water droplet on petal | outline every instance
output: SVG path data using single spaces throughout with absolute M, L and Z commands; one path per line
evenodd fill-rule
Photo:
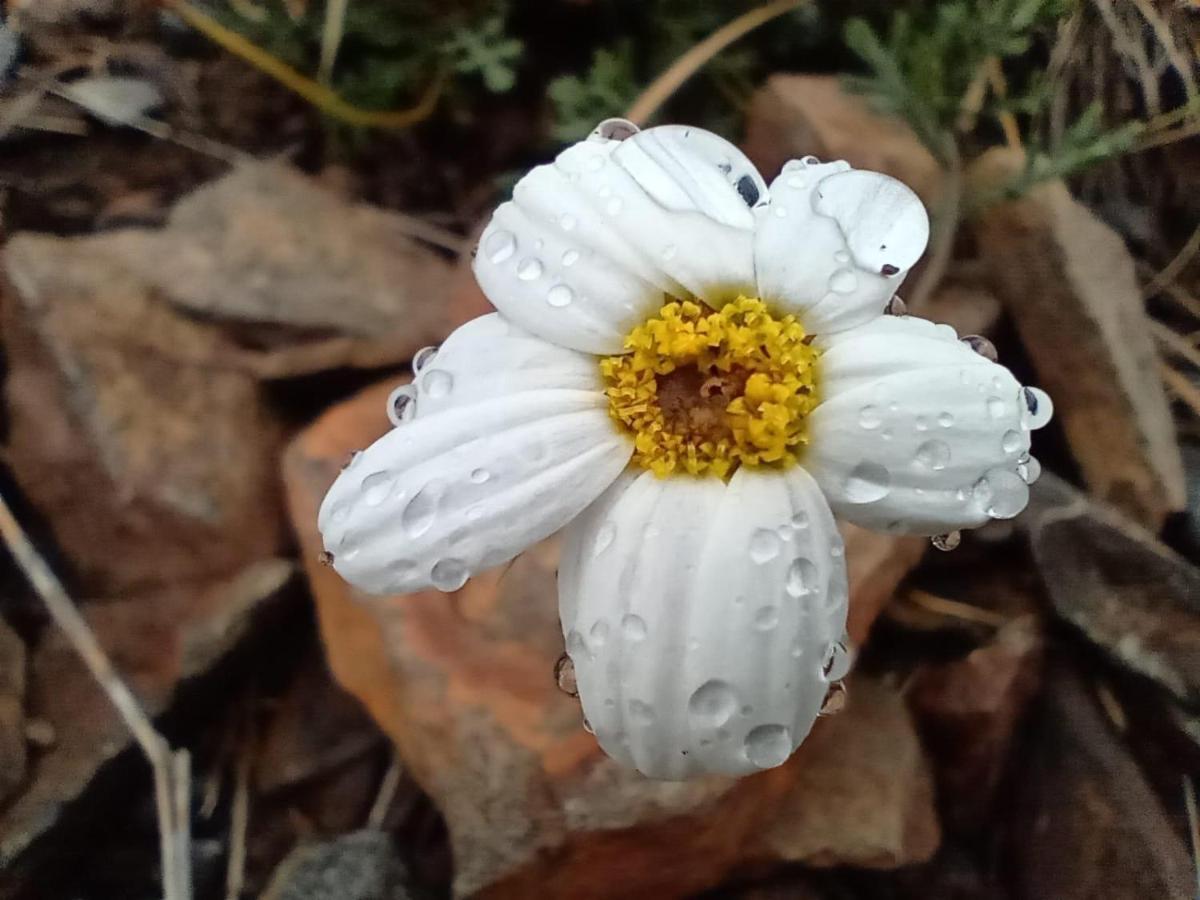
M 525 281 L 530 281 L 535 280 L 541 277 L 544 271 L 544 267 L 541 261 L 533 257 L 527 257 L 518 264 L 516 272 L 518 278 Z
M 1048 394 L 1040 389 L 1032 387 L 1026 387 L 1022 389 L 1024 404 L 1027 411 L 1026 423 L 1031 430 L 1036 430 L 1045 426 L 1053 416 L 1053 404 Z
M 822 672 L 827 681 L 839 681 L 849 673 L 852 662 L 852 655 L 844 642 L 840 641 L 830 642 L 826 648 L 822 663 Z
M 580 254 L 578 250 L 573 249 L 569 249 L 563 252 L 561 260 L 563 267 L 571 267 L 579 260 Z
M 430 345 L 422 348 L 417 351 L 412 358 L 411 365 L 414 375 L 419 374 L 431 363 L 438 353 L 438 347 Z
M 563 284 L 559 284 L 554 286 L 548 291 L 546 299 L 549 305 L 556 308 L 561 308 L 569 305 L 574 300 L 574 293 L 571 288 Z
M 826 695 L 818 712 L 818 716 L 825 717 L 835 715 L 844 710 L 847 702 L 848 693 L 843 681 L 838 681 L 829 685 Z
M 811 155 L 806 155 L 800 160 L 803 165 L 809 167 L 819 165 L 820 161 L 818 157 Z
M 331 566 L 334 564 L 335 558 L 333 553 L 327 551 L 323 551 L 319 554 L 318 559 L 319 563 L 323 566 Z
M 945 469 L 951 458 L 951 449 L 948 444 L 940 440 L 930 440 L 923 443 L 918 447 L 914 458 L 917 463 L 933 471 L 939 471 Z
M 929 430 L 929 423 L 927 417 L 918 415 L 914 421 L 914 429 L 919 432 L 923 432 Z
M 470 480 L 477 484 L 482 484 L 488 481 L 491 476 L 489 471 L 484 468 L 475 468 L 470 474 Z
M 592 645 L 598 647 L 603 646 L 606 642 L 610 631 L 610 627 L 607 621 L 603 619 L 599 619 L 593 625 L 590 631 L 590 636 Z
M 718 679 L 714 679 L 706 682 L 693 692 L 688 703 L 689 714 L 703 727 L 717 728 L 727 723 L 736 711 L 738 704 L 737 696 L 730 684 Z
M 766 605 L 757 610 L 754 620 L 754 626 L 757 630 L 764 631 L 768 631 L 773 629 L 779 624 L 780 612 L 778 607 L 774 605 Z
M 961 532 L 956 530 L 940 535 L 934 536 L 931 540 L 932 546 L 939 551 L 948 552 L 955 550 L 961 544 Z
M 797 530 L 803 530 L 808 528 L 809 524 L 809 518 L 807 513 L 803 511 L 799 511 L 793 516 L 791 522 L 792 526 Z
M 884 315 L 901 316 L 907 316 L 907 307 L 904 301 L 898 296 L 893 296 L 888 302 L 884 309 Z
M 871 503 L 884 497 L 890 492 L 890 475 L 884 467 L 876 463 L 862 462 L 851 471 L 844 482 L 844 490 L 848 503 Z
M 757 767 L 763 769 L 775 767 L 783 763 L 793 751 L 790 732 L 785 726 L 777 724 L 755 726 L 746 736 L 744 748 L 750 762 Z
M 962 342 L 976 353 L 992 362 L 998 362 L 998 354 L 995 347 L 991 341 L 984 337 L 979 335 L 968 335 L 961 338 Z
M 844 294 L 848 294 L 855 290 L 858 284 L 858 279 L 856 274 L 850 269 L 839 269 L 833 273 L 829 281 L 829 289 L 835 293 Z
M 560 227 L 565 231 L 571 231 L 577 226 L 577 219 L 572 214 L 566 213 L 561 216 L 559 220 Z
M 569 655 L 565 653 L 558 658 L 554 668 L 554 677 L 559 690 L 571 697 L 578 697 L 579 695 L 574 663 Z
M 1002 519 L 1012 518 L 1021 512 L 1028 503 L 1029 495 L 1028 485 L 1014 470 L 995 468 L 986 473 L 982 481 L 986 481 L 990 489 L 990 496 L 987 503 L 983 504 L 986 513 L 993 518 Z
M 635 723 L 642 725 L 650 725 L 654 720 L 654 711 L 651 705 L 643 701 L 636 699 L 631 699 L 628 704 L 628 709 L 630 716 Z
M 938 417 L 938 422 L 941 427 L 946 428 L 952 427 L 955 421 L 953 414 L 949 412 L 941 412 Z
M 799 598 L 816 592 L 818 588 L 818 573 L 815 565 L 806 558 L 798 557 L 792 561 L 786 576 L 785 587 L 786 592 L 793 598 Z
M 1021 449 L 1024 444 L 1024 439 L 1021 433 L 1013 430 L 1008 430 L 1003 436 L 1001 442 L 1002 450 L 1006 453 L 1012 453 Z
M 363 493 L 363 502 L 368 506 L 379 506 L 387 497 L 395 481 L 394 475 L 387 471 L 381 471 L 368 476 L 363 479 L 361 486 Z
M 612 522 L 608 521 L 603 523 L 597 531 L 593 549 L 593 556 L 599 556 L 605 552 L 612 544 L 616 535 L 616 527 Z
M 452 391 L 454 381 L 453 377 L 448 371 L 441 369 L 429 369 L 421 377 L 421 390 L 432 398 L 444 398 Z
M 1042 469 L 1040 462 L 1035 457 L 1029 456 L 1028 459 L 1019 462 L 1017 469 L 1017 473 L 1028 486 L 1036 482 L 1040 476 Z
M 764 564 L 777 556 L 780 551 L 781 543 L 779 536 L 773 529 L 759 528 L 752 535 L 749 548 L 750 556 L 753 561 L 758 564 Z
M 849 253 L 844 250 L 840 250 L 834 253 L 834 260 L 840 264 L 845 264 L 849 263 L 851 258 Z
M 565 646 L 567 652 L 573 660 L 585 659 L 590 660 L 592 656 L 585 640 L 581 633 L 572 628 L 567 634 Z
M 990 417 L 997 420 L 1003 418 L 1007 413 L 1007 407 L 1004 401 L 997 397 L 992 396 L 986 402 L 987 410 Z
M 648 632 L 648 628 L 646 622 L 639 616 L 635 614 L 627 614 L 622 618 L 621 625 L 622 632 L 626 640 L 633 642 L 639 642 L 645 639 Z
M 484 247 L 485 256 L 494 264 L 501 264 L 510 258 L 515 252 L 517 245 L 516 239 L 512 232 L 504 230 L 497 230 L 487 237 Z
M 390 393 L 386 406 L 386 411 L 388 418 L 392 425 L 397 427 L 410 420 L 416 415 L 416 387 L 410 383 L 398 387 Z
M 882 423 L 882 417 L 878 408 L 874 406 L 869 405 L 864 407 L 860 410 L 859 417 L 859 423 L 862 428 L 868 430 L 872 430 L 878 428 Z
M 465 584 L 469 577 L 469 570 L 463 561 L 451 558 L 437 561 L 431 571 L 431 581 L 434 587 L 443 592 L 452 592 L 457 590 Z
M 801 175 L 791 175 L 786 181 L 787 187 L 798 190 L 805 188 L 808 182 L 806 178 Z
M 401 514 L 401 525 L 409 537 L 415 539 L 427 532 L 434 522 L 445 486 L 442 480 L 434 478 L 424 485 L 411 499 Z

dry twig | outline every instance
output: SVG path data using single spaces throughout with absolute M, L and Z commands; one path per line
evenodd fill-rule
M 163 888 L 166 900 L 188 900 L 191 896 L 190 848 L 190 757 L 185 749 L 174 751 L 156 730 L 137 699 L 116 670 L 85 619 L 57 577 L 37 551 L 14 516 L 4 497 L 0 494 L 0 532 L 14 559 L 44 603 L 56 625 L 62 630 L 95 679 L 106 693 L 152 766 L 159 824 Z
M 391 762 L 380 784 L 380 788 L 369 813 L 367 821 L 367 827 L 374 830 L 383 829 L 388 812 L 396 795 L 403 772 L 403 768 L 398 754 L 393 751 Z
M 235 771 L 230 828 L 230 845 L 226 870 L 226 900 L 239 900 L 245 884 L 245 869 L 247 853 L 247 839 L 250 811 L 250 772 L 253 759 L 252 742 L 248 740 L 239 750 Z
M 1160 362 L 1160 372 L 1164 381 L 1177 398 L 1191 408 L 1194 414 L 1200 417 L 1200 389 L 1188 377 L 1165 362 Z

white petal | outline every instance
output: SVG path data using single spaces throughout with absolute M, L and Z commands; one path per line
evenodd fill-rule
M 925 209 L 915 194 L 899 181 L 878 173 L 852 170 L 843 162 L 819 164 L 811 159 L 789 162 L 771 186 L 771 204 L 758 210 L 755 257 L 759 296 L 799 315 L 809 333 L 832 333 L 860 324 L 879 314 L 923 251 L 928 239 L 929 222 Z
M 373 593 L 405 593 L 432 586 L 448 591 L 459 589 L 469 576 L 508 560 L 533 543 L 555 532 L 577 515 L 614 480 L 630 459 L 633 444 L 617 432 L 608 415 L 606 397 L 594 391 L 550 389 L 526 391 L 415 418 L 396 428 L 356 457 L 333 484 L 322 505 L 317 522 L 336 571 L 358 588 Z
M 1007 369 L 988 360 L 957 339 L 952 328 L 912 317 L 887 316 L 847 332 L 823 338 L 819 389 L 826 398 L 809 417 L 810 444 L 803 463 L 820 483 L 836 515 L 857 524 L 894 533 L 938 534 L 1016 515 L 1028 502 L 1028 489 L 1022 474 L 1030 445 L 1030 429 L 1045 424 L 1029 415 L 1025 392 Z
M 743 774 L 782 763 L 808 733 L 829 687 L 823 668 L 844 632 L 847 607 L 847 583 L 841 543 L 830 512 L 814 481 L 800 468 L 782 474 L 739 470 L 727 485 L 718 479 L 659 478 L 647 473 L 624 475 L 566 531 L 567 541 L 560 569 L 560 618 L 578 682 L 584 712 L 605 752 L 652 777 L 677 780 L 706 773 Z
M 567 349 L 538 338 L 498 314 L 489 314 L 470 321 L 455 330 L 420 369 L 416 378 L 418 416 L 425 416 L 463 405 L 524 392 L 551 389 L 604 391 L 597 359 L 591 355 Z
M 673 130 L 654 128 L 621 140 L 587 140 L 566 149 L 552 165 L 538 166 L 516 185 L 512 201 L 500 205 L 482 236 L 473 269 L 487 297 L 508 318 L 542 338 L 581 351 L 604 354 L 621 352 L 625 334 L 664 305 L 664 294 L 678 297 L 697 296 L 714 303 L 754 288 L 752 214 L 739 193 L 738 182 L 754 170 L 737 149 L 713 135 L 694 128 L 686 139 Z

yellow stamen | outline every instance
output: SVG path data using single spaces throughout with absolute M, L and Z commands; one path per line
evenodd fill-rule
M 807 439 L 806 417 L 818 403 L 815 387 L 818 352 L 808 341 L 804 330 L 793 316 L 773 317 L 761 300 L 742 296 L 716 313 L 692 301 L 671 301 L 656 316 L 633 329 L 625 339 L 626 353 L 604 358 L 600 363 L 613 418 L 634 436 L 634 462 L 661 476 L 679 472 L 728 478 L 742 465 L 783 467 L 793 464 Z

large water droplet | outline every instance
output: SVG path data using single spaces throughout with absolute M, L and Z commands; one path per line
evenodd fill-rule
M 1035 457 L 1029 456 L 1028 458 L 1018 463 L 1017 470 L 1018 474 L 1026 484 L 1030 485 L 1037 481 L 1040 476 L 1042 470 L 1040 462 Z
M 886 468 L 876 463 L 862 462 L 851 471 L 844 483 L 844 489 L 847 501 L 851 503 L 871 503 L 884 497 L 890 492 L 890 476 Z
M 805 558 L 796 558 L 791 563 L 788 570 L 785 583 L 785 590 L 792 598 L 799 598 L 817 591 L 818 587 L 818 573 L 815 565 L 809 560 Z
M 389 420 L 393 426 L 399 426 L 413 418 L 416 413 L 415 386 L 411 384 L 406 384 L 398 387 L 390 393 L 386 406 L 386 412 Z
M 754 626 L 757 630 L 764 631 L 768 631 L 774 629 L 778 625 L 780 617 L 780 611 L 778 606 L 771 604 L 760 607 L 757 611 L 754 618 Z
M 855 290 L 858 284 L 858 279 L 856 274 L 850 269 L 839 269 L 833 273 L 829 281 L 829 289 L 836 293 L 843 294 L 847 294 Z
M 1029 493 L 1028 485 L 1014 470 L 995 468 L 988 471 L 976 486 L 976 498 L 981 499 L 980 485 L 986 483 L 987 487 L 981 494 L 987 498 L 981 502 L 986 513 L 993 518 L 1002 519 L 1012 518 L 1022 511 L 1028 503 Z
M 840 640 L 829 644 L 826 648 L 822 663 L 822 672 L 827 681 L 839 681 L 848 674 L 852 663 L 852 655 L 846 645 Z
M 504 230 L 497 230 L 487 237 L 484 247 L 485 256 L 494 264 L 501 264 L 510 258 L 515 252 L 517 245 L 516 239 L 512 232 Z
M 725 682 L 715 678 L 697 687 L 688 701 L 688 711 L 700 726 L 710 728 L 719 728 L 732 718 L 738 707 L 737 693 Z
M 401 515 L 401 524 L 408 537 L 415 539 L 429 530 L 433 523 L 445 488 L 445 482 L 435 477 L 425 484 L 409 501 Z
M 363 502 L 368 506 L 378 506 L 386 499 L 395 481 L 394 477 L 389 471 L 381 471 L 368 476 L 363 479 L 361 486 L 363 493 Z
M 654 711 L 651 705 L 643 701 L 636 699 L 631 699 L 628 704 L 628 710 L 631 718 L 635 723 L 643 725 L 650 725 L 654 720 Z
M 894 316 L 907 316 L 907 307 L 904 301 L 898 296 L 893 296 L 888 302 L 884 309 L 884 314 Z
M 580 254 L 578 250 L 572 249 L 567 249 L 563 254 L 561 258 L 562 266 L 568 268 L 574 265 L 580 259 Z
M 771 768 L 782 764 L 792 752 L 792 744 L 789 730 L 783 725 L 775 724 L 759 725 L 751 730 L 745 740 L 745 751 L 750 762 L 761 769 Z
M 934 536 L 931 540 L 932 546 L 939 551 L 948 552 L 955 550 L 961 544 L 961 532 L 956 530 L 940 535 Z
M 621 628 L 625 639 L 631 642 L 639 642 L 645 639 L 647 635 L 648 629 L 646 622 L 639 616 L 633 613 L 624 615 L 621 621 Z
M 1007 406 L 1004 401 L 997 397 L 988 397 L 986 402 L 987 410 L 990 417 L 997 420 L 1003 418 L 1007 413 Z
M 1040 389 L 1032 387 L 1024 387 L 1022 391 L 1024 403 L 1027 413 L 1025 420 L 1028 427 L 1032 430 L 1036 430 L 1045 426 L 1053 416 L 1053 404 L 1048 394 Z
M 518 264 L 516 272 L 518 278 L 522 280 L 529 281 L 535 280 L 541 277 L 544 271 L 544 267 L 542 263 L 539 259 L 532 257 L 527 257 Z
M 569 655 L 564 652 L 558 659 L 555 665 L 554 672 L 555 680 L 559 690 L 571 697 L 579 697 L 574 663 Z
M 944 470 L 951 458 L 951 449 L 946 442 L 937 439 L 924 442 L 917 449 L 914 457 L 917 463 L 934 471 Z
M 447 371 L 443 369 L 430 369 L 421 376 L 421 390 L 431 398 L 443 398 L 451 392 L 454 382 L 453 376 Z
M 751 537 L 749 548 L 750 557 L 756 564 L 764 564 L 777 556 L 780 550 L 781 542 L 777 532 L 771 529 L 760 528 L 755 531 Z
M 452 592 L 457 590 L 465 584 L 469 576 L 469 570 L 463 561 L 451 558 L 447 558 L 437 561 L 431 571 L 431 581 L 434 587 L 443 592 Z
M 570 287 L 564 284 L 557 284 L 548 291 L 546 299 L 549 305 L 556 308 L 561 308 L 569 305 L 574 300 L 574 292 Z
M 992 362 L 998 362 L 998 354 L 995 347 L 990 340 L 979 335 L 968 335 L 961 338 L 962 342 L 975 352 Z
M 593 548 L 593 556 L 599 556 L 605 552 L 612 544 L 616 535 L 616 526 L 610 521 L 606 521 L 600 527 L 597 532 Z
M 1001 444 L 1002 450 L 1006 453 L 1012 453 L 1017 451 L 1022 448 L 1024 441 L 1022 434 L 1013 430 L 1008 430 L 1002 437 Z
M 845 708 L 847 700 L 847 691 L 842 681 L 838 681 L 829 685 L 826 695 L 818 712 L 818 716 L 825 717 L 835 715 Z
M 859 424 L 863 429 L 872 430 L 878 428 L 882 423 L 882 417 L 878 408 L 871 405 L 863 407 L 859 413 Z
M 430 345 L 420 349 L 412 356 L 411 367 L 415 374 L 420 374 L 434 359 L 437 355 L 439 347 Z

